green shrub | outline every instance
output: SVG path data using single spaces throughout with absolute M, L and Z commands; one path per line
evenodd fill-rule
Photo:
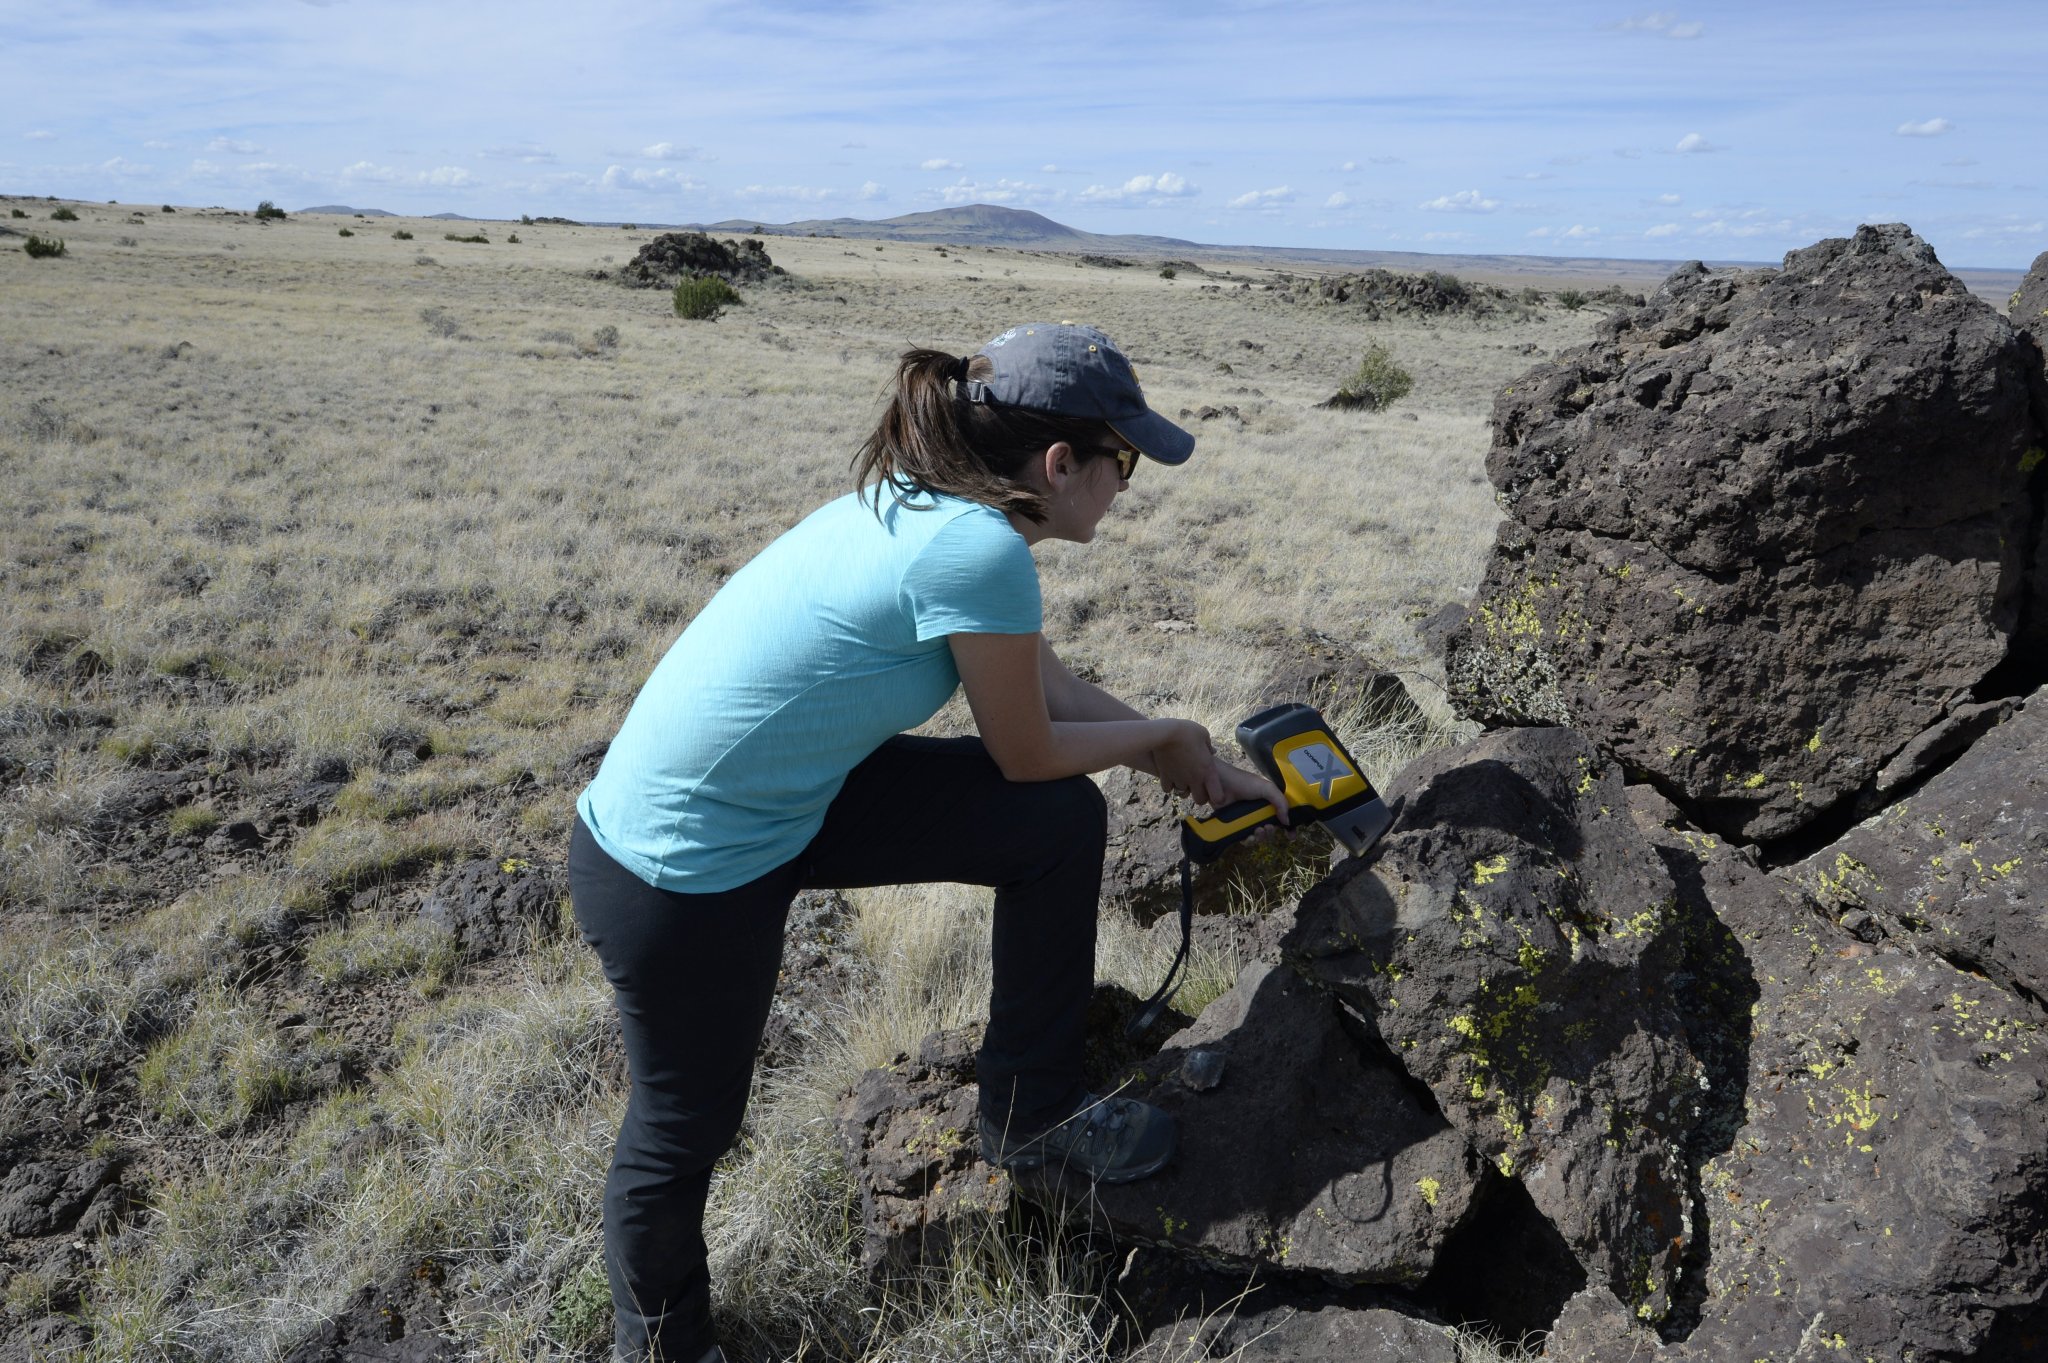
M 43 258 L 63 256 L 67 250 L 65 242 L 58 238 L 45 238 L 32 234 L 26 240 L 23 247 L 24 252 L 33 258 Z
M 1177 270 L 1171 265 L 1161 266 L 1161 268 L 1158 273 L 1162 279 L 1171 280 L 1177 277 Z
M 287 216 L 286 211 L 279 209 L 271 200 L 260 201 L 254 213 L 255 218 L 262 220 L 284 220 Z
M 461 243 L 489 244 L 489 238 L 481 233 L 465 235 L 450 232 L 444 234 L 444 240 Z
M 221 824 L 221 816 L 213 807 L 202 805 L 189 805 L 174 810 L 168 820 L 169 831 L 173 837 L 206 836 Z
M 1412 391 L 1413 376 L 1399 364 L 1385 345 L 1375 342 L 1368 347 L 1358 367 L 1331 401 L 1332 405 L 1378 410 L 1389 406 Z
M 533 225 L 534 221 L 530 215 L 522 215 L 520 221 L 522 225 L 529 226 Z
M 679 317 L 692 320 L 706 320 L 716 318 L 723 307 L 740 305 L 741 297 L 727 281 L 715 275 L 686 277 L 676 285 L 673 294 L 674 310 Z
M 69 222 L 78 220 L 77 213 L 67 206 L 60 206 L 49 215 L 51 220 L 56 221 Z
M 343 227 L 338 230 L 338 236 L 343 237 L 351 237 L 355 235 L 352 230 L 346 227 Z
M 166 214 L 174 214 L 177 210 L 171 205 L 165 204 L 161 206 L 160 212 Z
M 1575 312 L 1584 307 L 1588 300 L 1586 294 L 1576 289 L 1565 289 L 1559 291 L 1556 297 L 1559 304 L 1567 311 Z
M 10 216 L 15 219 L 25 219 L 30 215 L 25 211 L 18 208 L 14 208 L 10 210 Z
M 613 1309 L 602 1255 L 595 1255 L 568 1277 L 554 1295 L 549 1312 L 548 1335 L 558 1344 L 572 1348 L 602 1347 L 610 1338 L 613 1321 Z
M 413 240 L 413 234 L 407 230 L 401 229 L 396 229 L 391 234 L 394 240 Z
M 516 232 L 508 235 L 507 240 L 508 244 L 519 244 L 521 239 Z

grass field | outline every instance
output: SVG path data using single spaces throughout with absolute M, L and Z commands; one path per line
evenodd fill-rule
M 468 857 L 559 868 L 580 774 L 672 637 L 732 570 L 811 507 L 841 492 L 897 352 L 924 343 L 966 352 L 1016 320 L 1093 322 L 1124 343 L 1159 411 L 1220 407 L 1185 468 L 1143 467 L 1091 546 L 1041 546 L 1048 633 L 1067 661 L 1147 711 L 1195 716 L 1223 736 L 1289 643 L 1314 630 L 1395 671 L 1450 734 L 1419 623 L 1476 584 L 1497 514 L 1483 472 L 1490 395 L 1546 352 L 1586 337 L 1600 313 L 1537 302 L 1514 318 L 1395 317 L 1290 302 L 1259 260 L 1164 277 L 1033 252 L 771 237 L 781 278 L 711 323 L 678 320 L 665 293 L 606 280 L 652 233 L 569 226 L 454 224 L 73 204 L 79 221 L 50 223 L 44 200 L 9 200 L 67 252 L 40 260 L 0 241 L 0 1014 L 7 1028 L 5 1120 L 17 1159 L 116 1158 L 130 1199 L 72 1231 L 6 1241 L 0 1333 L 34 1325 L 99 1359 L 270 1359 L 368 1284 L 431 1258 L 460 1336 L 483 1359 L 598 1358 L 608 1325 L 598 1270 L 598 1194 L 624 1087 L 607 995 L 590 954 L 556 923 L 525 952 L 466 963 L 417 920 L 439 868 Z M 1006 1247 L 875 1308 L 862 1282 L 829 1110 L 854 1077 L 940 1026 L 972 1021 L 987 988 L 982 896 L 944 887 L 854 896 L 854 984 L 795 1058 L 768 1071 L 711 1213 L 722 1317 L 741 1355 L 827 1359 L 1101 1358 L 1108 1344 L 1087 1253 Z M 1414 373 L 1414 392 L 1389 412 L 1317 410 L 1376 341 Z M 1148 992 L 1166 947 L 1110 911 L 1101 973 Z M 342 784 L 317 823 L 291 813 L 313 781 Z M 1406 754 L 1356 734 L 1382 781 Z M 1235 963 L 1205 966 L 1212 994 Z

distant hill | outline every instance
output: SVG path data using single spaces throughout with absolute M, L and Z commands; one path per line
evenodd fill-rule
M 814 235 L 870 240 L 899 240 L 953 244 L 1091 250 L 1123 249 L 1149 251 L 1195 249 L 1197 244 L 1174 238 L 1140 235 L 1098 235 L 1069 227 L 1035 212 L 995 205 L 975 204 L 872 220 L 845 218 L 799 221 L 776 225 L 762 224 L 758 220 L 732 219 L 703 226 L 702 230 L 744 232 L 759 224 L 766 233 L 781 235 Z
M 358 215 L 368 218 L 377 218 L 398 216 L 384 210 L 374 209 L 356 208 L 344 205 L 322 205 L 296 210 L 302 214 L 311 214 Z

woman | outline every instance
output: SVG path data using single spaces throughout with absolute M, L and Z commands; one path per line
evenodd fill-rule
M 905 354 L 882 421 L 854 460 L 861 490 L 820 508 L 734 575 L 685 630 L 646 683 L 579 806 L 569 865 L 576 916 L 615 990 L 633 1086 L 605 1191 L 606 1249 L 621 1359 L 717 1360 L 701 1223 L 713 1166 L 738 1132 L 779 963 L 786 909 L 798 890 L 941 881 L 994 886 L 993 985 L 978 1072 L 983 1157 L 1012 1169 L 1052 1162 L 1102 1181 L 1130 1181 L 1162 1168 L 1175 1144 L 1170 1118 L 1142 1101 L 1088 1095 L 1081 1072 L 1106 822 L 1103 800 L 1086 774 L 1126 764 L 1211 807 L 1249 796 L 1285 803 L 1269 781 L 1216 759 L 1205 727 L 1185 719 L 1149 719 L 1068 671 L 1042 639 L 1039 582 L 1029 546 L 1050 538 L 1086 543 L 1142 455 L 1169 466 L 1190 457 L 1193 437 L 1148 409 L 1128 361 L 1102 332 L 1068 323 L 1011 328 L 967 360 L 925 349 Z M 904 735 L 934 713 L 962 685 L 980 736 L 944 740 Z

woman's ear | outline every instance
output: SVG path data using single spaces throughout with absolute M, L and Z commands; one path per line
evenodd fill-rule
M 1080 461 L 1069 443 L 1062 441 L 1053 444 L 1046 449 L 1042 457 L 1041 463 L 1047 489 L 1056 492 L 1061 490 L 1065 484 L 1078 470 Z

